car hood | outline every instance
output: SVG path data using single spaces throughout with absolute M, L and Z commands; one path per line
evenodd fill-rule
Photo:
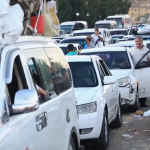
M 93 87 L 89 88 L 75 88 L 75 92 L 77 103 L 77 105 L 82 105 L 83 104 L 90 103 L 92 100 L 94 96 L 98 90 L 98 87 Z
M 129 69 L 120 69 L 118 70 L 110 70 L 113 76 L 114 76 L 118 79 L 123 78 L 128 76 L 131 70 Z

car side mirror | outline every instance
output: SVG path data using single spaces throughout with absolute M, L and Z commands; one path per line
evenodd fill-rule
M 26 90 L 21 90 L 16 93 L 14 103 L 12 106 L 12 110 L 13 114 L 20 114 L 32 112 L 37 110 L 39 107 L 38 95 L 36 91 L 34 90 L 24 89 Z
M 113 76 L 105 76 L 104 79 L 104 85 L 106 85 L 113 84 L 117 82 L 117 79 Z
M 150 67 L 150 62 L 148 61 L 143 61 L 141 62 L 135 66 L 135 69 L 139 69 L 146 68 Z

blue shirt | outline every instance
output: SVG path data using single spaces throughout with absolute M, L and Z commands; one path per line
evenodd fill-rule
M 75 51 L 73 52 L 69 52 L 65 55 L 77 55 L 77 52 Z

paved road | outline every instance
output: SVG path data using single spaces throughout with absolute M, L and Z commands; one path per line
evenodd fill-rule
M 123 122 L 131 122 L 129 123 L 124 125 L 123 124 L 121 128 L 117 129 L 110 129 L 110 145 L 108 149 L 109 150 L 150 150 L 150 132 L 145 132 L 142 130 L 150 130 L 150 117 L 144 118 L 141 119 L 143 120 L 139 120 L 139 119 L 135 117 L 133 113 L 132 114 L 126 111 L 123 115 Z M 124 134 L 129 134 L 134 137 L 131 139 L 126 139 L 121 136 Z M 129 132 L 128 129 L 136 129 L 136 131 Z M 146 111 L 150 108 L 147 108 L 147 110 L 143 109 L 140 110 Z M 150 99 L 149 101 L 149 107 L 150 105 Z M 90 149 L 85 149 L 88 150 L 92 150 Z

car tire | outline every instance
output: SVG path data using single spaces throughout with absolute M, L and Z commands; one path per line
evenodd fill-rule
M 119 98 L 118 105 L 117 114 L 115 120 L 112 122 L 110 126 L 114 128 L 120 128 L 122 125 L 122 112 L 121 108 L 120 97 Z
M 103 149 L 103 150 L 108 148 L 109 146 L 109 131 L 108 116 L 106 111 L 105 109 L 104 114 L 103 121 L 101 131 L 99 138 L 95 141 L 94 145 L 94 149 Z
M 136 112 L 137 109 L 138 111 L 140 107 L 139 102 L 139 96 L 138 92 L 136 92 L 136 96 L 134 105 L 129 106 L 129 111 L 132 112 Z
M 74 144 L 74 139 L 71 137 L 69 144 L 69 146 L 68 150 L 76 150 L 75 143 Z

